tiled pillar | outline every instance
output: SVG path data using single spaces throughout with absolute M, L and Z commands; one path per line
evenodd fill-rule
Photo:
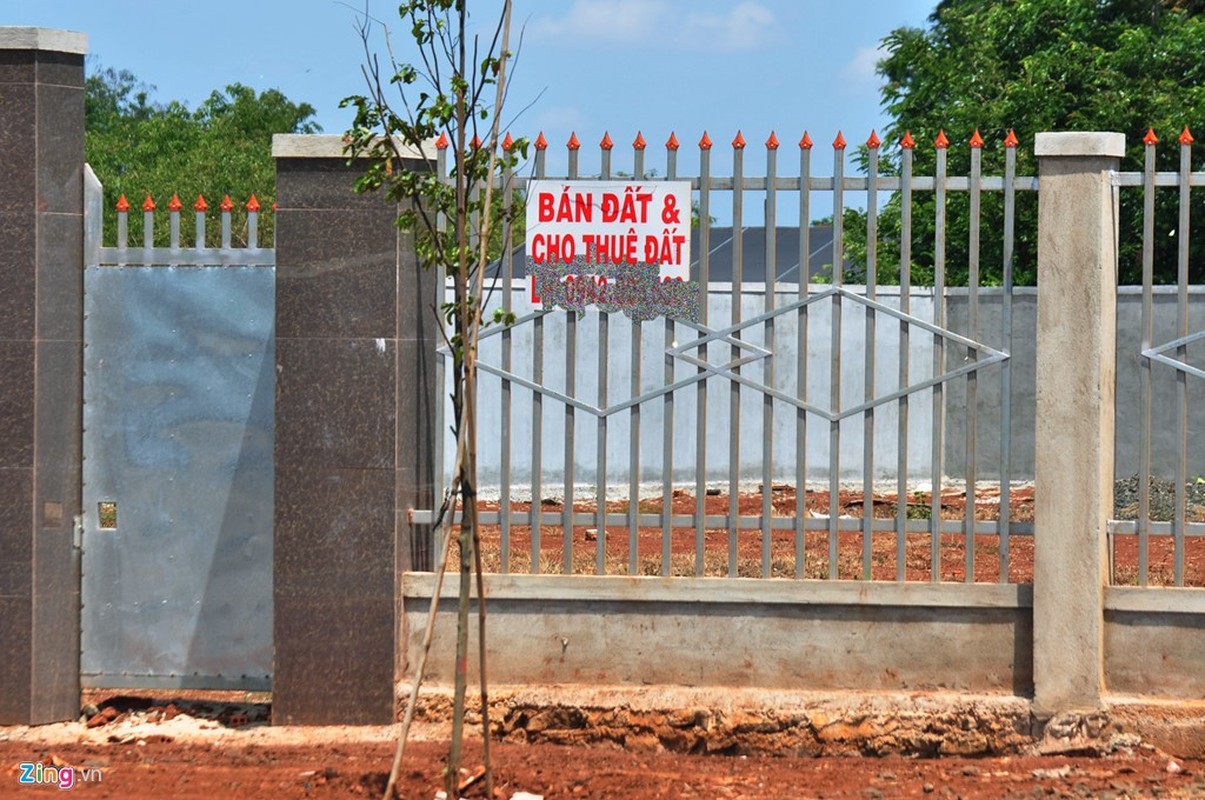
M 1106 582 L 1106 526 L 1113 507 L 1118 189 L 1114 177 L 1126 147 L 1121 133 L 1037 133 L 1034 151 L 1039 161 L 1038 304 L 1037 308 L 1034 598 L 1033 602 L 1035 709 L 1039 716 L 1100 708 L 1103 690 L 1103 588 Z
M 0 28 L 0 551 L 0 693 L 0 724 L 58 722 L 80 712 L 80 553 L 75 546 L 76 521 L 80 508 L 83 330 L 83 55 L 89 46 L 85 35 L 38 28 Z
M 0 510 L 0 724 L 52 722 L 73 718 L 79 711 L 79 552 L 74 543 L 77 517 L 81 513 L 84 71 L 85 36 L 79 33 L 33 28 L 0 27 Z
M 408 525 L 409 508 L 430 507 L 434 394 L 431 385 L 435 359 L 434 288 L 430 275 L 419 272 L 410 239 L 396 228 L 397 207 L 378 194 L 356 195 L 352 189 L 359 172 L 346 164 L 341 136 L 275 136 L 272 150 L 277 160 L 276 389 L 273 719 L 278 724 L 378 724 L 394 721 L 395 684 L 401 673 L 400 571 L 424 564 L 426 535 Z

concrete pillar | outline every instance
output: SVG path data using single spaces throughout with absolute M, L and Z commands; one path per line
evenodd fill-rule
M 1036 390 L 1034 635 L 1035 712 L 1041 716 L 1100 707 L 1103 690 L 1103 588 L 1107 579 L 1106 525 L 1113 505 L 1114 400 L 1118 194 L 1111 179 L 1124 152 L 1124 135 L 1116 133 L 1038 133 L 1034 144 L 1039 163 L 1039 216 Z
M 428 532 L 411 527 L 407 512 L 414 507 L 430 508 L 434 443 L 435 288 L 430 275 L 419 271 L 410 238 L 396 228 L 397 207 L 378 194 L 356 195 L 352 188 L 360 171 L 347 165 L 340 136 L 275 136 L 272 149 L 277 160 L 276 371 L 273 720 L 278 724 L 382 724 L 395 719 L 395 681 L 402 675 L 400 572 L 428 566 Z
M 0 724 L 53 722 L 74 718 L 79 711 L 79 551 L 75 544 L 76 523 L 81 512 L 83 228 L 84 60 L 87 44 L 84 34 L 49 29 L 0 27 L 0 510 L 0 720 Z

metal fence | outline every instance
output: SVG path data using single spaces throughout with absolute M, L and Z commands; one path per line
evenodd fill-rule
M 813 172 L 813 141 L 805 134 L 798 144 L 798 170 L 779 174 L 779 143 L 773 133 L 765 144 L 765 175 L 745 175 L 745 141 L 739 133 L 732 143 L 732 175 L 716 176 L 711 169 L 712 141 L 703 134 L 696 176 L 679 174 L 677 137 L 668 138 L 662 175 L 648 169 L 644 137 L 633 142 L 630 174 L 637 180 L 690 180 L 697 208 L 699 248 L 691 277 L 708 286 L 711 212 L 729 201 L 732 229 L 742 228 L 749 204 L 764 209 L 765 283 L 744 284 L 742 237 L 734 237 L 731 297 L 726 318 L 714 318 L 704 300 L 698 321 L 633 322 L 594 310 L 581 317 L 531 309 L 510 326 L 491 329 L 484 335 L 498 338 L 496 363 L 483 356 L 479 368 L 498 379 L 494 387 L 482 380 L 481 401 L 501 406 L 499 504 L 480 515 L 483 526 L 497 526 L 497 540 L 488 539 L 499 572 L 692 575 L 1010 582 L 1013 536 L 1032 534 L 1032 523 L 1010 519 L 1012 281 L 1016 193 L 1036 191 L 1037 178 L 1016 175 L 1016 138 L 1006 139 L 1004 175 L 983 176 L 979 134 L 972 139 L 969 175 L 949 176 L 945 134 L 937 139 L 935 175 L 914 176 L 911 137 L 902 142 L 899 175 L 880 175 L 878 137 L 869 138 L 866 175 L 846 175 L 847 144 L 840 134 L 833 143 L 832 175 Z M 833 266 L 831 286 L 776 281 L 779 203 L 788 196 L 798 211 L 798 264 L 807 264 L 813 199 L 821 194 L 832 198 L 834 252 L 844 252 L 843 209 L 856 204 L 867 209 L 866 285 L 848 285 L 841 263 Z M 1002 264 L 1002 319 L 999 331 L 983 332 L 979 322 L 981 196 L 987 191 L 1002 194 L 1004 213 Z M 966 330 L 950 330 L 945 312 L 948 196 L 964 192 L 970 200 Z M 987 379 L 1000 381 L 1001 477 L 990 503 L 976 502 L 977 387 Z M 930 317 L 915 316 L 912 307 L 913 197 L 926 192 L 935 196 L 934 270 Z M 876 280 L 881 193 L 899 191 L 901 206 L 899 290 L 885 303 Z M 964 474 L 951 477 L 943 471 L 945 390 L 960 381 L 966 398 Z M 932 418 L 928 485 L 909 480 L 911 411 L 922 406 Z M 610 136 L 600 143 L 598 173 L 582 175 L 576 136 L 568 144 L 566 179 L 614 176 Z M 608 461 L 619 419 L 626 422 L 626 483 L 616 493 L 608 481 Z M 515 250 L 504 244 L 497 303 L 514 312 Z M 854 437 L 861 442 L 861 486 L 841 485 L 843 442 Z M 594 485 L 578 484 L 579 437 L 593 427 Z M 894 466 L 875 465 L 887 413 L 894 417 Z M 829 443 L 826 464 L 809 463 L 807 441 L 817 421 Z M 708 451 L 727 448 L 728 472 L 720 481 L 708 480 Z M 684 435 L 693 454 L 693 479 L 683 480 L 674 457 Z M 864 349 L 847 353 L 842 342 L 851 319 L 862 321 Z M 534 179 L 546 179 L 546 142 L 541 134 L 530 169 Z M 791 464 L 776 464 L 772 442 L 787 436 L 795 443 Z M 761 459 L 756 475 L 742 475 L 739 454 L 751 444 Z M 527 486 L 513 480 L 514 453 L 529 450 Z M 647 475 L 642 449 L 661 445 L 660 474 Z M 508 172 L 502 180 L 505 203 L 528 179 Z M 582 326 L 596 326 L 597 353 L 581 352 Z M 518 337 L 530 346 L 529 372 L 516 372 Z M 594 374 L 595 397 L 579 393 L 576 378 L 584 370 Z M 717 417 L 727 422 L 727 441 L 715 441 L 708 427 Z M 514 437 L 515 418 L 530 419 L 529 442 Z M 775 503 L 776 481 L 785 471 L 791 477 L 782 502 Z M 558 353 L 546 347 L 550 330 L 559 320 Z M 897 361 L 894 380 L 883 381 L 883 360 Z M 850 381 L 842 364 L 861 362 L 861 375 Z M 547 459 L 546 445 L 560 437 L 560 458 Z M 817 393 L 809 378 L 826 370 L 827 384 Z M 741 413 L 750 402 L 760 405 L 760 420 Z M 744 296 L 761 297 L 761 308 L 750 314 Z M 787 347 L 781 336 L 788 323 L 795 340 Z M 438 170 L 447 176 L 446 151 L 440 151 Z M 419 511 L 414 521 L 433 521 L 433 511 Z M 955 520 L 945 508 L 961 504 Z M 822 465 L 826 481 L 813 479 Z
M 1119 358 L 1138 356 L 1140 417 L 1137 421 L 1140 466 L 1135 480 L 1136 508 L 1128 508 L 1127 519 L 1109 521 L 1112 544 L 1111 554 L 1116 562 L 1136 547 L 1136 571 L 1120 573 L 1114 568 L 1112 578 L 1117 583 L 1185 585 L 1187 576 L 1200 586 L 1205 574 L 1187 575 L 1186 558 L 1190 537 L 1205 536 L 1205 478 L 1189 473 L 1190 436 L 1198 446 L 1200 433 L 1190 418 L 1190 409 L 1204 398 L 1200 384 L 1190 385 L 1190 378 L 1205 378 L 1205 357 L 1190 346 L 1205 337 L 1205 331 L 1193 331 L 1189 315 L 1191 199 L 1193 190 L 1205 186 L 1205 173 L 1191 171 L 1193 139 L 1187 127 L 1179 137 L 1179 170 L 1156 171 L 1157 136 L 1152 129 L 1144 139 L 1144 171 L 1120 173 L 1116 182 L 1123 192 L 1142 191 L 1141 232 L 1142 306 L 1139 353 L 1119 353 Z M 1156 200 L 1176 191 L 1175 220 L 1165 220 L 1158 233 L 1176 237 L 1174 312 L 1170 307 L 1170 287 L 1156 287 Z M 1172 406 L 1172 437 L 1162 436 L 1153 423 L 1156 397 Z M 1152 469 L 1152 444 L 1157 440 L 1173 452 L 1171 470 Z

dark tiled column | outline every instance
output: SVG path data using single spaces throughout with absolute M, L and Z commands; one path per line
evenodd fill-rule
M 83 229 L 83 59 L 87 38 L 82 34 L 48 29 L 0 27 L 0 510 L 0 720 L 0 724 L 52 722 L 73 718 L 79 710 L 79 553 L 73 542 L 77 515 L 81 513 L 81 484 Z
M 277 160 L 276 389 L 273 718 L 279 724 L 378 724 L 394 721 L 395 683 L 401 673 L 400 570 L 422 565 L 427 537 L 407 524 L 409 508 L 430 506 L 433 420 L 434 286 L 429 275 L 419 274 L 410 240 L 396 228 L 397 207 L 377 195 L 357 196 L 352 189 L 358 171 L 347 166 L 339 136 L 276 136 L 273 145 Z

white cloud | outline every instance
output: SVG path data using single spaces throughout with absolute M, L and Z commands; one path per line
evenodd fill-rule
M 680 5 L 658 0 L 575 0 L 567 13 L 560 17 L 538 17 L 531 24 L 529 33 L 540 39 L 553 39 L 568 43 L 586 39 L 626 45 L 653 44 L 688 50 L 725 51 L 749 50 L 765 44 L 775 33 L 775 18 L 771 11 L 755 0 L 744 0 L 721 12 L 693 11 L 682 15 Z
M 542 17 L 536 19 L 531 26 L 531 33 L 540 38 L 566 41 L 592 39 L 625 44 L 637 44 L 652 40 L 668 16 L 668 10 L 661 0 L 576 0 L 567 14 L 560 18 Z
M 696 12 L 688 15 L 682 34 L 686 43 L 720 50 L 733 51 L 754 49 L 768 41 L 774 32 L 774 15 L 759 3 L 750 0 L 739 4 L 724 13 L 704 13 Z
M 877 63 L 889 54 L 881 44 L 876 46 L 866 46 L 858 49 L 852 59 L 842 68 L 841 77 L 843 81 L 860 86 L 877 86 L 879 78 L 876 73 Z

